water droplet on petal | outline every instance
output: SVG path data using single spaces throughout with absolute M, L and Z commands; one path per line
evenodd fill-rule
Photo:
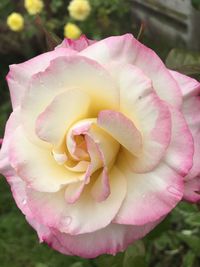
M 28 200 L 24 199 L 22 201 L 22 205 L 26 205 L 27 201 Z

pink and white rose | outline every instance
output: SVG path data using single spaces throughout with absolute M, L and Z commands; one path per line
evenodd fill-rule
M 196 80 L 176 72 L 170 72 L 176 80 L 181 89 L 181 91 L 183 96 L 183 100 L 182 111 L 185 117 L 186 121 L 188 125 L 193 138 L 194 148 L 193 163 L 192 167 L 188 173 L 184 178 L 185 185 L 184 192 L 184 199 L 190 202 L 196 203 L 200 201 L 200 83 Z
M 7 123 L 0 156 L 0 170 L 10 184 L 15 201 L 30 223 L 36 230 L 41 241 L 45 241 L 55 249 L 67 255 L 77 255 L 90 258 L 105 253 L 114 254 L 125 249 L 129 244 L 145 235 L 159 223 L 177 204 L 184 196 L 184 178 L 189 184 L 191 179 L 198 176 L 200 169 L 199 159 L 200 145 L 198 139 L 200 124 L 199 120 L 200 102 L 198 95 L 200 90 L 199 83 L 195 80 L 175 72 L 169 71 L 154 52 L 140 43 L 130 33 L 122 36 L 111 37 L 97 42 L 90 41 L 84 35 L 77 41 L 65 40 L 55 50 L 38 56 L 21 64 L 11 65 L 7 79 L 10 91 L 13 111 Z

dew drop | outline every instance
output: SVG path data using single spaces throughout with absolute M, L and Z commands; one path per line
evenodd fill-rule
M 22 205 L 26 205 L 27 201 L 28 200 L 24 199 L 22 201 Z

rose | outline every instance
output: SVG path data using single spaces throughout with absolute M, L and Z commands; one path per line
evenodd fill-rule
M 67 8 L 69 12 L 70 16 L 76 20 L 83 21 L 88 17 L 91 11 L 91 7 L 89 1 L 87 0 L 71 0 Z
M 42 0 L 25 0 L 24 5 L 25 8 L 30 15 L 35 15 L 41 13 L 42 9 L 43 11 L 44 5 L 44 4 Z
M 192 134 L 194 144 L 194 148 L 193 163 L 192 167 L 188 173 L 184 178 L 185 186 L 184 195 L 184 199 L 190 202 L 198 202 L 200 199 L 200 161 L 199 163 L 200 155 L 200 122 L 199 118 L 200 110 L 200 83 L 197 81 L 179 73 L 170 71 L 178 83 L 181 90 L 183 96 L 183 100 L 182 111 Z
M 17 31 L 22 31 L 24 27 L 24 19 L 22 15 L 20 13 L 12 12 L 7 18 L 7 24 L 9 28 L 13 31 L 19 32 Z
M 132 35 L 128 34 L 123 36 L 111 37 L 95 43 L 82 36 L 77 42 L 67 39 L 53 51 L 43 54 L 24 63 L 10 66 L 10 71 L 7 77 L 12 100 L 13 112 L 8 120 L 0 156 L 0 168 L 10 184 L 15 201 L 30 223 L 36 230 L 41 241 L 45 241 L 60 252 L 70 255 L 78 255 L 84 257 L 95 257 L 103 253 L 114 254 L 125 249 L 133 241 L 143 237 L 169 213 L 183 197 L 184 185 L 184 178 L 192 167 L 193 163 L 194 141 L 189 126 L 193 127 L 194 123 L 189 123 L 193 110 L 187 109 L 182 102 L 197 92 L 198 82 L 190 78 L 168 70 L 154 52 L 140 43 Z M 197 103 L 192 103 L 195 111 Z M 188 125 L 184 117 L 184 113 L 188 119 Z M 195 163 L 195 170 L 199 165 Z
M 76 24 L 69 22 L 64 26 L 64 36 L 67 38 L 74 39 L 72 40 L 77 39 L 79 38 L 81 34 L 81 30 Z

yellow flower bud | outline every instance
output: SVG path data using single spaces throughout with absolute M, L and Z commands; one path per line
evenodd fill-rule
M 24 27 L 24 19 L 22 15 L 18 13 L 14 12 L 10 14 L 7 18 L 7 24 L 12 31 L 21 31 Z
M 72 23 L 67 23 L 64 27 L 64 36 L 71 39 L 78 39 L 80 36 L 82 32 L 81 32 L 80 28 L 76 25 Z
M 69 5 L 68 8 L 69 13 L 71 17 L 77 20 L 83 21 L 84 20 L 88 17 L 91 11 L 91 7 L 89 1 L 87 0 L 72 0 Z
M 42 10 L 44 6 L 43 1 L 41 0 L 25 0 L 24 5 L 27 11 L 30 15 L 34 15 L 40 13 Z

